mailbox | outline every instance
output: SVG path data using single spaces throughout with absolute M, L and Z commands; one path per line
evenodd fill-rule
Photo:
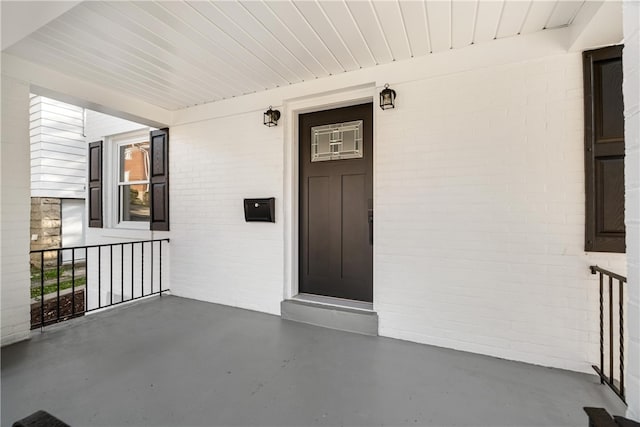
M 246 222 L 275 222 L 275 198 L 264 198 L 260 199 L 244 199 L 244 213 Z

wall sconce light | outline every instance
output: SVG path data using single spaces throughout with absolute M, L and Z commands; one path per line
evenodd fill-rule
M 281 114 L 279 110 L 273 110 L 271 105 L 269 108 L 264 114 L 263 120 L 263 124 L 268 127 L 277 126 L 277 122 L 280 118 Z
M 389 89 L 389 84 L 387 83 L 384 88 L 380 93 L 380 108 L 384 110 L 392 108 L 395 108 L 395 103 L 396 93 L 393 89 Z

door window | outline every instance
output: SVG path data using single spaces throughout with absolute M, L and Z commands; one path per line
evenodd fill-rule
M 311 128 L 311 162 L 359 158 L 363 158 L 363 151 L 362 132 L 363 120 L 316 126 Z

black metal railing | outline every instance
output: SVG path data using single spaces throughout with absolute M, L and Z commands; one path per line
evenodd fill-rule
M 625 347 L 624 340 L 624 286 L 627 281 L 626 277 L 620 275 L 596 266 L 590 266 L 591 274 L 599 274 L 599 304 L 600 362 L 599 366 L 593 365 L 593 368 L 600 377 L 601 383 L 606 384 L 626 403 L 625 396 L 624 367 L 625 369 L 624 354 Z M 605 340 L 608 348 L 608 362 L 605 366 Z M 605 299 L 607 303 L 608 310 L 605 310 Z M 608 331 L 605 335 L 605 323 Z M 613 303 L 617 296 L 617 304 Z M 617 317 L 613 314 L 617 309 Z M 617 338 L 615 327 L 617 323 Z M 615 280 L 618 286 L 614 286 Z
M 160 295 L 170 289 L 163 284 L 163 246 L 169 243 L 169 239 L 156 239 L 139 241 L 36 250 L 31 250 L 31 328 L 35 329 L 83 315 L 88 312 L 113 306 L 153 295 Z

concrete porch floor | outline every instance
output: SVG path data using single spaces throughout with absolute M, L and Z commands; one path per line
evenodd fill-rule
M 601 386 L 596 377 L 384 338 L 359 335 L 286 321 L 274 316 L 197 301 L 167 296 L 95 314 L 46 329 L 29 340 L 2 349 L 1 387 L 2 425 L 7 426 L 41 408 L 74 426 L 134 426 L 151 425 L 174 426 L 309 426 L 313 425 L 424 426 L 588 426 L 582 406 L 601 406 L 616 414 L 624 414 L 624 406 L 605 386 Z

